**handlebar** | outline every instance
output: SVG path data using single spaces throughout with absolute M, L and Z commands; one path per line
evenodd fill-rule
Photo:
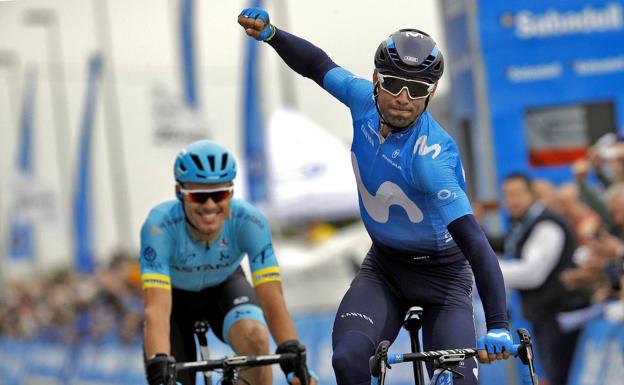
M 284 353 L 282 354 L 265 355 L 255 356 L 238 356 L 226 357 L 222 359 L 210 360 L 191 362 L 183 362 L 175 364 L 175 370 L 178 371 L 190 370 L 203 371 L 211 371 L 219 369 L 234 368 L 244 368 L 292 362 L 298 363 L 300 360 L 300 355 L 293 353 Z
M 305 369 L 306 357 L 306 351 L 298 353 L 287 353 L 253 356 L 239 356 L 225 357 L 221 359 L 197 361 L 191 362 L 183 362 L 172 364 L 173 377 L 176 378 L 179 371 L 193 370 L 199 372 L 214 371 L 219 369 L 223 370 L 223 375 L 221 383 L 224 385 L 236 384 L 236 374 L 239 369 L 269 365 L 287 363 L 292 363 L 296 369 L 294 373 L 305 372 L 305 378 L 301 378 L 302 376 L 298 375 L 302 385 L 309 385 L 309 380 Z
M 478 350 L 474 348 L 453 349 L 410 353 L 389 353 L 388 349 L 390 345 L 390 341 L 382 341 L 378 346 L 374 355 L 370 358 L 369 363 L 371 374 L 376 384 L 383 384 L 385 379 L 386 368 L 390 368 L 390 365 L 398 363 L 418 361 L 435 362 L 436 366 L 447 368 L 455 366 L 465 360 L 478 354 Z M 519 328 L 517 332 L 521 343 L 513 345 L 511 353 L 519 358 L 528 370 L 523 373 L 522 383 L 525 384 L 537 385 L 538 381 L 535 373 L 533 352 L 531 338 L 527 330 Z

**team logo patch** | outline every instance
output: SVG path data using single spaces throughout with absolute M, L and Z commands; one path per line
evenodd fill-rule
M 147 246 L 144 250 L 143 255 L 145 260 L 149 262 L 153 262 L 156 259 L 157 255 L 156 251 L 150 246 Z

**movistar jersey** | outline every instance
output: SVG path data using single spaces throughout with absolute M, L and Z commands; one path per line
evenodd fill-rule
M 218 285 L 237 269 L 246 254 L 249 260 L 254 288 L 262 283 L 280 280 L 279 269 L 272 245 L 270 229 L 266 219 L 255 207 L 244 201 L 231 199 L 231 216 L 225 221 L 218 238 L 209 243 L 197 240 L 189 231 L 181 202 L 177 200 L 167 201 L 158 205 L 151 210 L 142 228 L 141 235 L 141 254 L 140 259 L 143 288 L 161 288 L 168 289 L 172 287 L 192 291 L 199 291 L 205 288 Z
M 445 254 L 457 250 L 457 246 L 445 227 L 454 220 L 472 212 L 465 190 L 463 170 L 457 147 L 453 140 L 427 111 L 416 122 L 403 131 L 390 133 L 384 140 L 379 133 L 379 118 L 373 97 L 373 85 L 370 81 L 357 77 L 340 66 L 328 71 L 322 83 L 325 89 L 350 108 L 354 127 L 351 157 L 358 188 L 361 217 L 373 240 L 393 248 L 432 256 Z

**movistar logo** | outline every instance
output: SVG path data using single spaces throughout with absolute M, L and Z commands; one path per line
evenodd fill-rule
M 516 35 L 522 39 L 554 37 L 558 36 L 575 34 L 604 32 L 624 29 L 624 14 L 622 5 L 618 3 L 609 3 L 602 7 L 597 7 L 588 5 L 579 10 L 561 11 L 550 9 L 542 13 L 535 13 L 527 10 L 518 12 L 513 18 L 513 22 Z M 505 21 L 510 20 L 509 14 L 503 16 L 502 20 L 503 24 L 509 24 Z
M 427 145 L 427 135 L 422 135 L 416 140 L 413 151 L 413 154 L 417 154 L 421 156 L 425 156 L 431 152 L 433 152 L 432 159 L 434 159 L 440 154 L 441 150 L 441 146 L 437 143 L 430 146 Z
M 412 201 L 407 196 L 400 186 L 390 181 L 386 181 L 381 184 L 374 195 L 367 190 L 361 178 L 357 159 L 354 153 L 351 153 L 351 158 L 358 189 L 364 208 L 373 220 L 380 223 L 386 223 L 389 218 L 389 210 L 390 206 L 395 205 L 401 206 L 407 214 L 409 219 L 412 223 L 420 223 L 423 219 L 423 214 L 419 207 Z

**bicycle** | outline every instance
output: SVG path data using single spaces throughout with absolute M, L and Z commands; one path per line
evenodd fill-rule
M 414 306 L 407 311 L 403 326 L 410 334 L 412 353 L 389 353 L 388 350 L 390 345 L 390 341 L 383 341 L 379 343 L 374 355 L 370 357 L 371 385 L 384 385 L 387 371 L 394 364 L 412 362 L 414 367 L 415 385 L 425 385 L 424 375 L 421 362 L 433 362 L 435 371 L 428 385 L 453 385 L 453 378 L 463 378 L 463 375 L 454 369 L 462 362 L 477 355 L 479 351 L 475 348 L 467 348 L 420 352 L 420 346 L 418 332 L 422 325 L 423 308 Z M 525 385 L 538 385 L 534 364 L 534 358 L 531 337 L 526 329 L 517 329 L 520 340 L 520 344 L 513 345 L 512 354 L 518 357 L 526 367 L 521 383 Z
M 243 369 L 254 367 L 277 364 L 288 363 L 292 363 L 296 367 L 304 370 L 306 359 L 306 351 L 298 353 L 287 353 L 267 355 L 251 356 L 239 356 L 225 357 L 221 359 L 196 361 L 194 362 L 183 362 L 172 364 L 173 380 L 174 385 L 179 371 L 192 370 L 196 372 L 210 372 L 221 371 L 222 376 L 220 385 L 237 385 L 239 380 L 238 373 Z M 307 385 L 309 381 L 301 381 L 302 385 Z M 250 384 L 241 378 L 247 385 Z

